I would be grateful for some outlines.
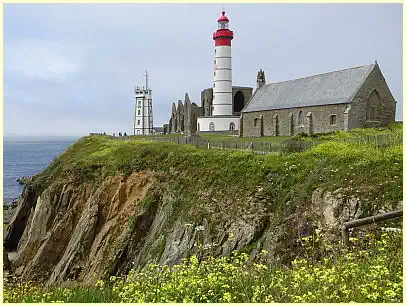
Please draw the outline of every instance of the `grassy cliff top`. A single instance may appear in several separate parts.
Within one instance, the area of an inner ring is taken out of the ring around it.
[[[83,137],[69,148],[44,171],[35,177],[35,181],[44,186],[56,181],[74,177],[77,182],[97,181],[112,175],[128,175],[135,171],[150,171],[163,174],[174,185],[178,185],[192,201],[194,194],[207,190],[214,190],[216,194],[239,196],[249,194],[261,187],[272,203],[281,203],[291,201],[302,204],[308,202],[312,191],[319,187],[329,190],[335,190],[342,187],[351,190],[352,195],[362,197],[369,207],[392,206],[402,199],[402,156],[403,146],[394,146],[376,149],[374,144],[365,144],[341,142],[335,138],[354,137],[377,134],[401,134],[402,125],[394,125],[389,129],[381,130],[373,129],[359,130],[349,133],[339,132],[328,135],[322,135],[315,139],[325,139],[323,143],[304,152],[279,155],[258,155],[247,152],[238,151],[198,149],[190,145],[179,146],[173,143],[138,140],[121,141],[112,139],[107,136],[93,136]]]

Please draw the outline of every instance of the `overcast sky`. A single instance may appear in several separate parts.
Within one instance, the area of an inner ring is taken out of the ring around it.
[[[216,21],[222,10],[222,4],[4,4],[4,135],[85,135],[91,132],[132,132],[134,85],[144,85],[143,71],[147,68],[153,93],[154,126],[161,126],[168,121],[172,103],[183,99],[187,91],[192,101],[200,105],[200,92],[212,85],[214,46],[212,34],[217,28]],[[277,82],[372,63],[377,60],[393,95],[398,102],[396,116],[398,120],[402,118],[402,4],[226,4],[225,8],[234,36],[232,47],[233,65],[233,85],[255,87],[257,71],[261,68],[265,70],[267,81]]]

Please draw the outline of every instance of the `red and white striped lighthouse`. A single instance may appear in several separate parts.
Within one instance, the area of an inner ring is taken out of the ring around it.
[[[213,35],[213,39],[215,42],[214,76],[213,93],[213,108],[212,115],[217,116],[229,116],[233,114],[232,95],[232,78],[231,55],[231,41],[233,38],[233,32],[229,28],[229,20],[225,15],[225,11],[222,11],[222,15],[218,20],[218,29]]]
[[[225,12],[222,10],[222,14],[218,20],[218,29],[213,35],[213,39],[215,43],[214,74],[213,95],[211,115],[202,116],[197,118],[197,130],[202,133],[207,132],[211,133],[222,132],[233,134],[239,129],[239,116],[233,115],[232,79],[231,54],[231,42],[233,38],[233,32],[229,28],[229,19],[225,16]]]

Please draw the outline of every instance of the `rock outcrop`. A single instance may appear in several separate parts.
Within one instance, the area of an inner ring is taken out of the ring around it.
[[[93,284],[97,279],[112,275],[128,273],[130,269],[139,270],[148,263],[173,264],[193,254],[200,256],[209,255],[229,255],[235,250],[249,250],[253,257],[260,248],[266,248],[276,255],[281,241],[288,228],[304,233],[309,229],[302,212],[298,212],[285,218],[283,222],[276,221],[279,217],[270,210],[260,188],[257,192],[245,199],[238,212],[231,210],[231,200],[210,198],[212,205],[205,207],[207,211],[204,218],[194,219],[183,212],[176,211],[174,205],[178,200],[171,190],[171,184],[157,181],[153,172],[138,172],[126,177],[120,175],[107,178],[101,183],[90,182],[79,184],[68,181],[62,182],[56,181],[42,191],[40,187],[32,183],[26,185],[17,210],[7,230],[4,245],[7,251],[17,251],[17,257],[13,264],[15,271],[22,279],[45,282],[49,285],[73,279]],[[330,192],[317,189],[313,192],[312,203],[306,210],[306,214],[318,215],[318,226],[335,230],[342,220],[358,218],[361,214],[359,199],[343,197],[342,190]]]

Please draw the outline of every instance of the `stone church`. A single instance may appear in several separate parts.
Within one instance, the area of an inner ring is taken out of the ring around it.
[[[288,136],[303,133],[309,134],[330,132],[339,130],[348,131],[355,128],[380,127],[386,126],[390,123],[395,121],[396,102],[376,61],[374,64],[341,70],[282,82],[266,84],[264,71],[259,71],[257,79],[257,89],[245,108],[241,111],[239,136],[276,136],[281,135]]]
[[[201,93],[201,106],[197,106],[197,104],[190,101],[189,95],[186,92],[184,103],[179,99],[177,106],[174,102],[172,108],[171,115],[168,126],[165,130],[165,133],[174,133],[195,134],[198,132],[197,117],[212,117],[213,88],[206,88]],[[252,95],[253,87],[232,86],[233,108],[233,115],[240,116],[242,110],[248,103]],[[239,131],[229,130],[221,133],[231,134],[235,134]]]

